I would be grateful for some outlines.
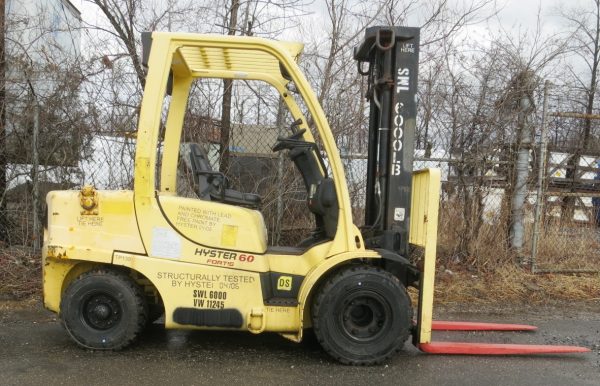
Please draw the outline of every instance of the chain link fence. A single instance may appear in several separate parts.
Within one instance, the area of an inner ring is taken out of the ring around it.
[[[598,138],[600,126],[600,116],[586,112],[576,100],[586,94],[584,90],[571,87],[549,86],[549,91],[546,96],[545,127],[540,134],[539,153],[545,158],[538,161],[538,167],[543,169],[538,175],[536,183],[541,198],[537,201],[536,236],[533,241],[532,258],[535,270],[539,272],[595,272],[600,270],[600,233],[598,227],[600,223],[599,211],[600,207],[600,142]]]
[[[534,142],[524,147],[515,140],[498,141],[492,146],[481,146],[472,151],[453,152],[428,148],[416,149],[413,169],[436,167],[442,170],[438,256],[441,265],[463,264],[481,269],[491,269],[508,262],[532,263],[537,270],[597,270],[600,266],[598,219],[600,194],[598,120],[565,114],[577,110],[565,101],[565,95],[572,95],[574,91],[555,87],[548,97],[547,130],[547,150],[544,156],[543,173],[539,173],[543,145],[541,131],[543,117],[541,89],[536,91],[537,108],[528,120]],[[216,107],[222,102],[223,92],[218,81],[201,81],[192,93],[184,123],[182,143],[199,143],[208,154],[213,170],[222,172],[228,177],[230,187],[239,191],[258,194],[262,199],[260,209],[264,216],[271,245],[295,245],[308,236],[315,226],[313,217],[306,208],[306,191],[301,177],[285,153],[271,151],[279,136],[287,136],[292,118],[280,105],[278,94],[261,85],[243,81],[232,86],[232,112],[228,135],[228,160],[223,163],[222,140],[222,111]],[[6,215],[9,219],[9,246],[31,246],[41,232],[34,230],[33,216],[44,214],[43,202],[48,190],[77,189],[86,184],[94,185],[98,189],[132,189],[134,176],[135,136],[119,133],[96,133],[84,137],[79,159],[66,165],[37,165],[39,199],[37,211],[33,211],[33,165],[25,163],[9,163],[7,169]],[[338,140],[356,225],[362,226],[365,195],[367,160],[364,151],[350,152],[348,136],[338,136]],[[522,230],[522,245],[517,251],[514,247],[515,192],[518,156],[523,147],[528,155],[526,189],[520,211]],[[179,195],[197,197],[197,193],[189,183],[191,170],[180,161]],[[585,142],[581,137],[589,121],[589,135]],[[215,98],[205,91],[211,89],[219,91]]]

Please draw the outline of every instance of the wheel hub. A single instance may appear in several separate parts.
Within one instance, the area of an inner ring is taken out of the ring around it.
[[[112,327],[121,319],[122,313],[119,302],[113,297],[107,294],[101,293],[91,295],[83,302],[81,314],[85,323],[91,328],[99,330],[106,330]]]
[[[342,325],[345,333],[355,340],[370,340],[375,338],[382,330],[387,321],[386,305],[381,300],[376,297],[368,295],[357,295],[345,303],[342,313]]]
[[[95,317],[102,320],[106,320],[110,315],[111,311],[109,307],[105,304],[98,304],[92,311]]]

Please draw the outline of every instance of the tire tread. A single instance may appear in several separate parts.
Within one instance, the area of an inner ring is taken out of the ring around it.
[[[118,351],[123,349],[135,342],[148,323],[148,308],[143,290],[140,287],[129,275],[122,271],[101,267],[83,273],[70,283],[66,290],[65,290],[61,299],[60,310],[60,318],[65,329],[74,341],[80,346],[87,349],[110,351]],[[68,319],[63,317],[62,313],[66,306],[66,302],[69,301],[70,291],[76,283],[89,277],[95,277],[109,277],[117,279],[129,289],[133,295],[135,304],[135,311],[137,314],[137,322],[135,328],[130,331],[118,344],[112,347],[95,347],[90,342],[82,341],[82,338],[74,336],[71,330],[73,326],[69,326]]]
[[[363,273],[373,274],[386,277],[398,283],[408,298],[408,294],[405,288],[395,276],[379,267],[367,265],[354,265],[348,268],[340,270],[327,279],[318,290],[317,294],[313,301],[311,313],[312,317],[313,328],[318,341],[325,351],[331,356],[339,362],[346,365],[359,366],[367,366],[381,364],[403,349],[403,344],[409,336],[411,329],[410,325],[404,327],[400,334],[403,338],[402,343],[385,355],[377,357],[367,357],[361,360],[351,359],[338,354],[333,348],[328,340],[324,339],[321,324],[320,312],[325,297],[334,286],[338,282],[353,275]],[[412,320],[413,312],[412,307],[408,307],[409,320]]]

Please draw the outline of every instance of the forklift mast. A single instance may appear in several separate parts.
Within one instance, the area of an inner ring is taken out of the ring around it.
[[[419,28],[409,27],[370,27],[366,31],[364,40],[355,48],[354,57],[358,62],[358,70],[360,74],[367,77],[368,89],[366,97],[370,104],[368,143],[368,154],[364,234],[366,246],[372,248],[383,248],[407,257],[409,235],[412,169],[417,110],[416,105],[418,66],[419,60]]]

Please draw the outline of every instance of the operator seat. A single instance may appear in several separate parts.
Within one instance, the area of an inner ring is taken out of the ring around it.
[[[209,162],[208,157],[204,149],[198,143],[189,143],[189,157],[194,181],[197,187],[197,193],[200,199],[204,200],[215,201],[233,205],[246,206],[255,209],[261,204],[261,197],[256,194],[242,192],[228,188],[227,180],[224,174],[213,170]]]

